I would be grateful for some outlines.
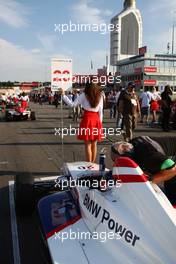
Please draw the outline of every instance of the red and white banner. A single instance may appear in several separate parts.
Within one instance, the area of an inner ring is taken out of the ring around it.
[[[61,88],[65,90],[72,88],[72,60],[70,59],[62,59],[54,58],[52,59],[51,68],[51,90],[54,91],[58,91],[59,88]]]
[[[144,80],[144,85],[149,86],[154,86],[158,83],[156,82],[158,81],[150,79],[148,80]]]
[[[144,67],[144,72],[147,73],[156,73],[157,71],[157,67]]]

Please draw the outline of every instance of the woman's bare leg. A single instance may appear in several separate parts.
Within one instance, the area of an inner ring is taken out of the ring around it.
[[[89,141],[85,141],[85,147],[86,161],[91,162],[92,162],[92,155],[91,142]]]
[[[156,122],[156,111],[153,111],[153,122]]]
[[[95,162],[97,154],[97,141],[92,141],[91,144],[92,158],[92,162]]]

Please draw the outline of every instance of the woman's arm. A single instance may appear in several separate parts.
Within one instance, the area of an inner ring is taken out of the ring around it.
[[[161,100],[161,96],[158,94],[157,93],[156,99],[157,101]]]
[[[73,102],[64,94],[62,97],[64,102],[70,107],[72,107],[72,108],[77,106],[81,104],[82,102],[82,94],[76,98],[74,102]]]
[[[136,95],[137,107],[137,111],[140,116],[141,114],[141,108],[140,103],[137,96]]]

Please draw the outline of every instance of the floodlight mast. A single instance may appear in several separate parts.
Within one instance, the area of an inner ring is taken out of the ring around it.
[[[172,56],[174,54],[175,42],[175,32],[176,18],[176,9],[173,13],[173,18],[172,33]]]

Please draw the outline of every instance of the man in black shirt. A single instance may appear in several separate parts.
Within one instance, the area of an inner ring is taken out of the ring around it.
[[[129,143],[121,141],[114,144],[111,149],[112,157],[113,160],[119,156],[123,156],[128,157],[135,161],[146,174],[148,174],[153,183],[157,184],[164,181],[164,185],[166,194],[168,198],[172,204],[176,204],[176,166],[175,161],[170,158],[171,154],[167,151],[163,149],[162,145],[155,140],[153,140],[149,137],[141,136],[142,137],[137,137],[131,140]],[[170,139],[173,140],[172,145],[176,142],[176,139]],[[175,148],[174,155],[176,152],[176,144],[175,143]]]
[[[162,106],[161,108],[163,113],[162,122],[162,127],[163,131],[164,131],[168,132],[170,128],[169,129],[169,124],[171,112],[171,108],[172,102],[170,95],[172,95],[172,90],[170,86],[168,84],[166,87],[165,85],[165,89],[164,91],[161,95],[162,102]]]

